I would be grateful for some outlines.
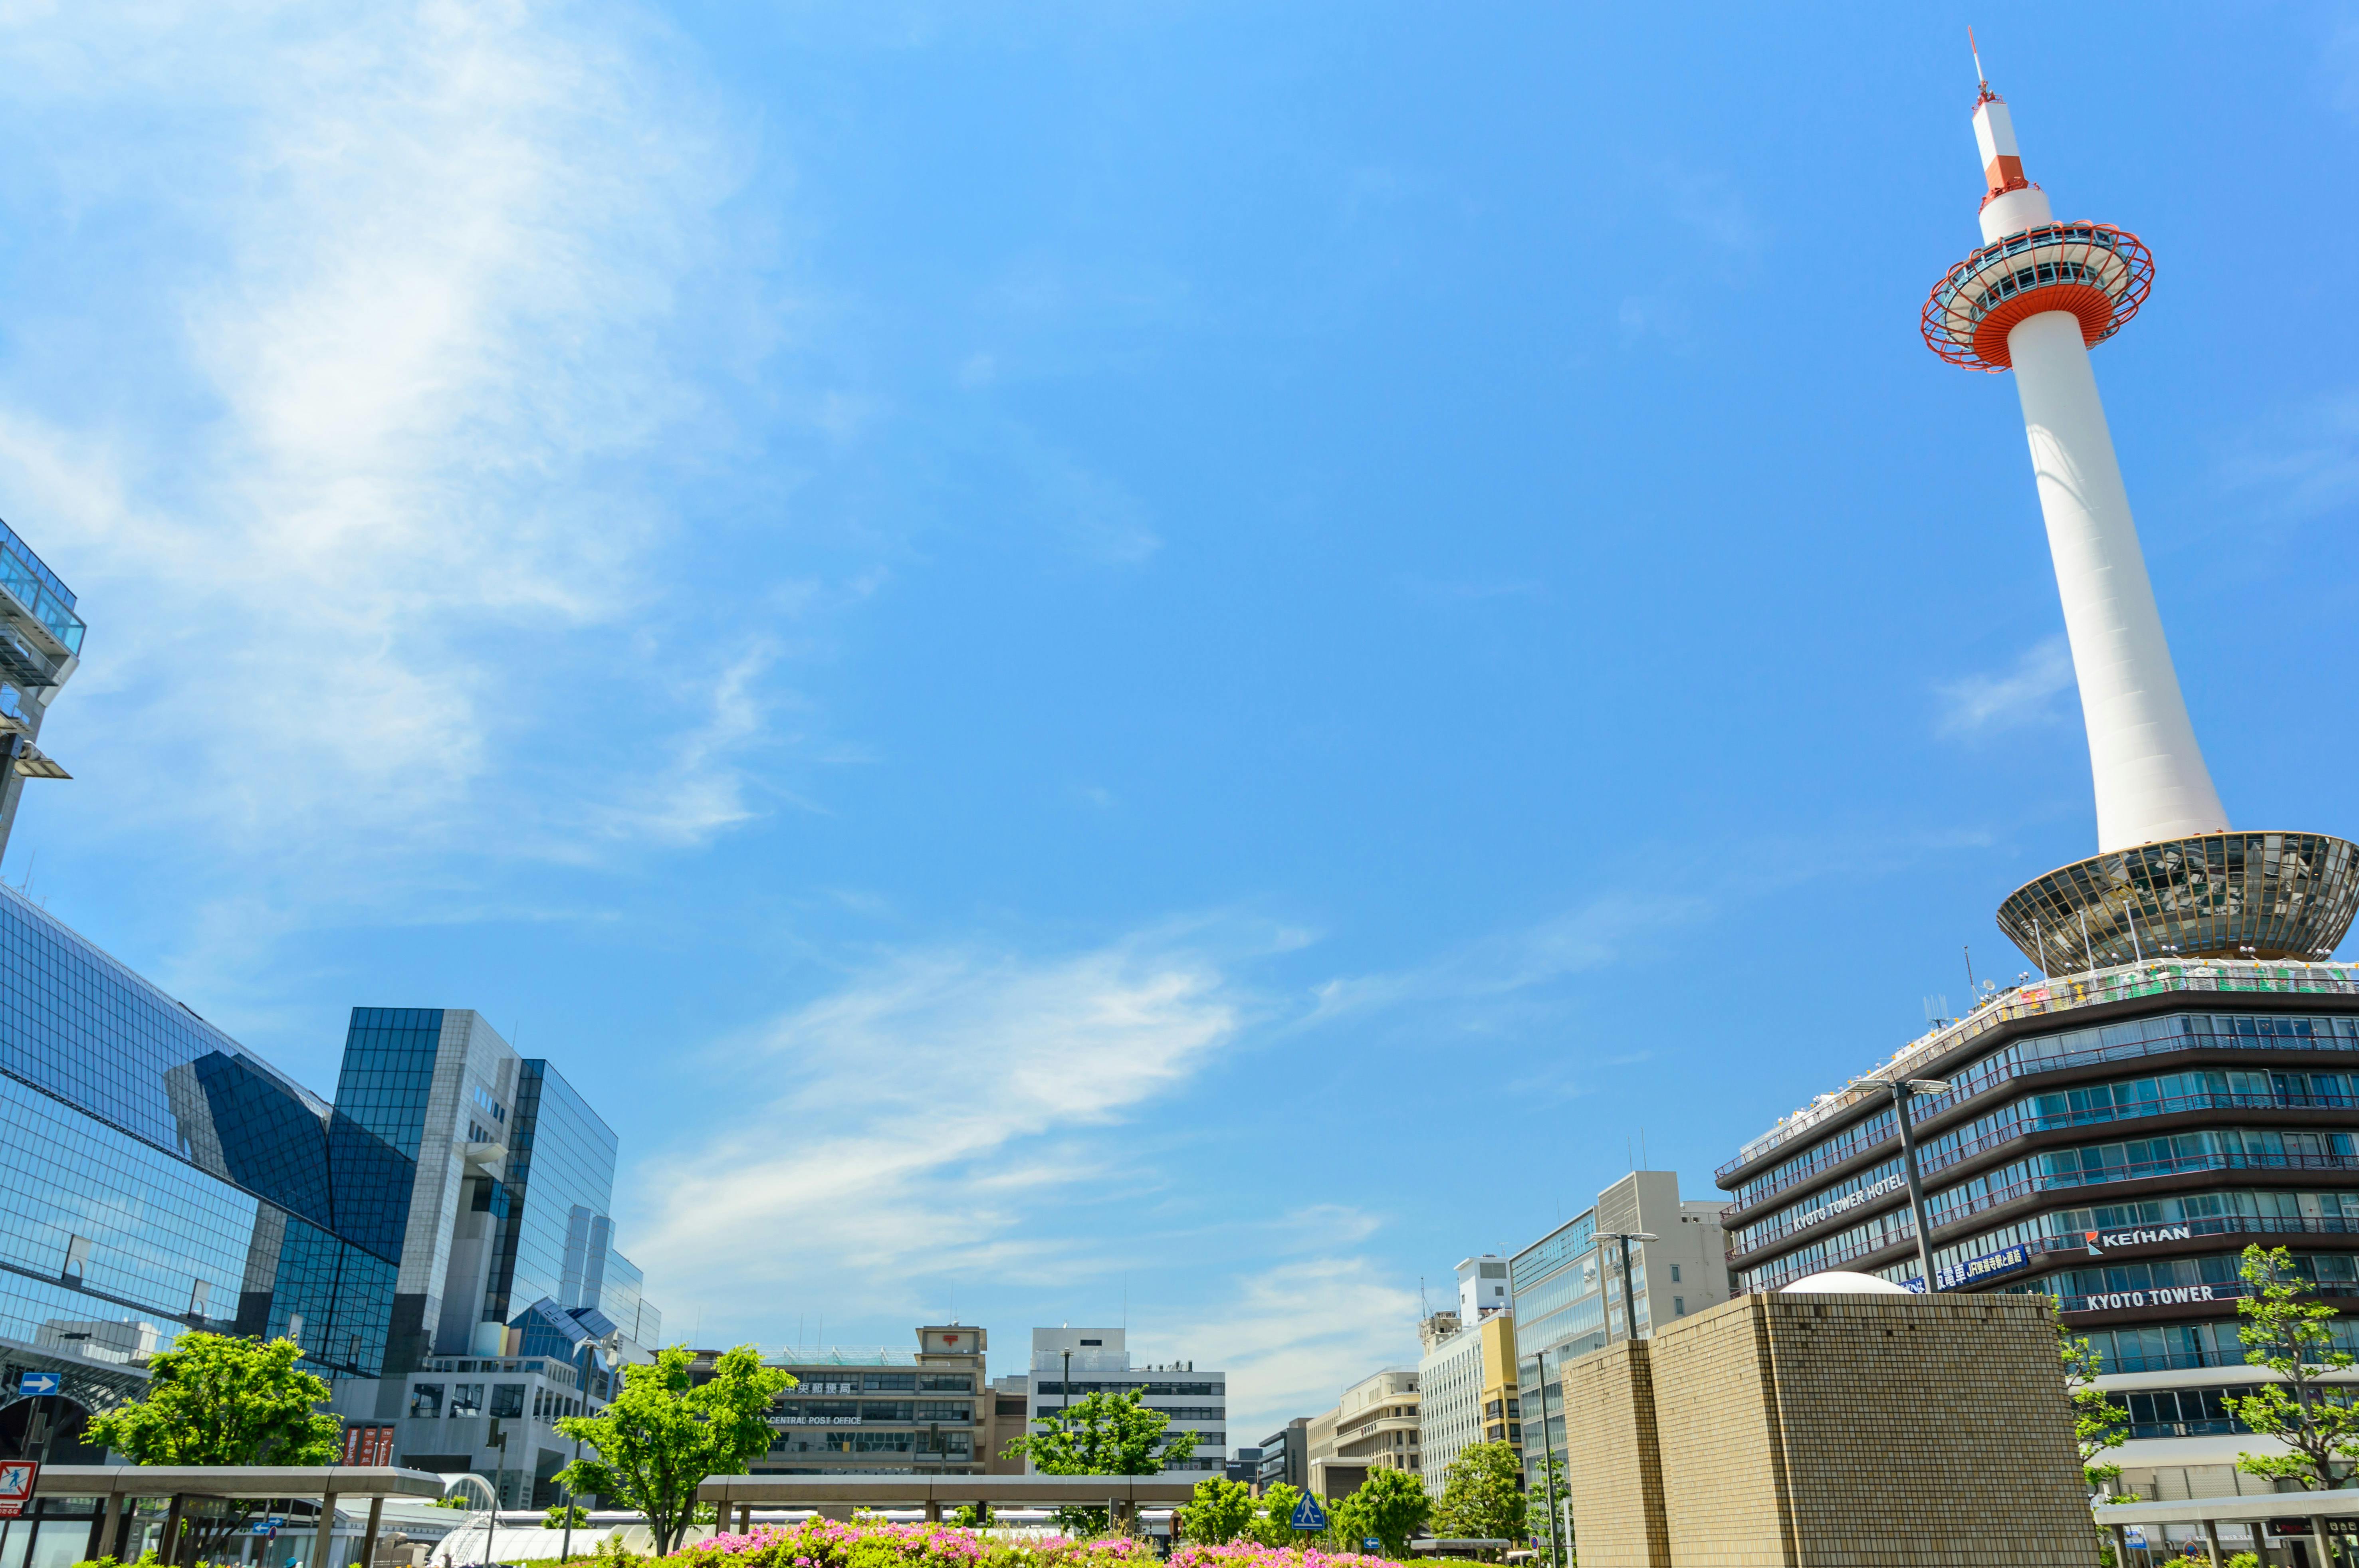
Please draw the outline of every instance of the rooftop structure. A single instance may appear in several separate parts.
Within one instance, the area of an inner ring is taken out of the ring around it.
[[[1919,322],[1927,345],[1951,364],[2015,374],[2073,660],[2092,760],[2100,853],[2033,880],[2003,903],[2000,928],[2050,977],[2165,955],[2320,959],[2331,956],[2359,908],[2359,855],[2341,838],[2274,830],[2233,832],[2191,726],[2153,593],[2088,352],[2136,316],[2153,285],[2153,256],[2135,234],[2103,222],[2055,221],[2047,194],[2027,177],[2007,106],[1983,80],[1973,119],[1984,168],[1980,246],[1950,269],[1927,299]]]

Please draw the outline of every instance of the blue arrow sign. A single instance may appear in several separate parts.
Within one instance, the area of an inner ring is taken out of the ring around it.
[[[19,1391],[21,1397],[54,1395],[60,1392],[61,1385],[61,1375],[54,1372],[38,1372],[27,1371],[21,1374]]]
[[[1323,1531],[1328,1526],[1328,1518],[1315,1496],[1305,1493],[1293,1511],[1290,1521],[1292,1529],[1299,1531],[1314,1532]]]

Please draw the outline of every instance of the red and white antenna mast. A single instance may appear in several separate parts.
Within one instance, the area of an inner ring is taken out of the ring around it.
[[[2152,284],[2152,258],[2135,235],[2107,224],[2055,222],[2045,192],[2027,178],[2007,106],[1982,77],[1977,48],[1978,94],[1972,119],[1986,185],[1979,215],[1984,244],[1951,269],[1928,299],[1920,322],[1929,346],[1951,363],[2015,373],[2072,652],[2092,756],[2101,849],[2107,850],[2226,829],[2226,818],[2188,718],[2149,581],[2087,350],[2116,333],[2136,313]]]

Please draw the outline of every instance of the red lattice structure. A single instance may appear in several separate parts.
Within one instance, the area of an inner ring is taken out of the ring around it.
[[[2006,334],[2019,322],[2042,311],[2065,310],[2079,318],[2085,345],[2092,347],[2114,335],[2136,315],[2150,292],[2154,271],[2152,254],[2134,233],[2110,225],[2091,223],[2040,224],[1978,249],[1951,269],[1930,293],[1921,311],[1921,329],[1928,347],[1950,363],[1995,373],[2011,367]]]

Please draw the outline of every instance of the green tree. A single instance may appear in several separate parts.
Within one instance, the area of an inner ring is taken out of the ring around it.
[[[1566,1503],[1568,1498],[1563,1461],[1548,1453],[1540,1461],[1537,1478],[1528,1494],[1528,1511],[1536,1509],[1544,1528],[1553,1522],[1552,1538],[1543,1542],[1545,1559],[1556,1568],[1564,1568],[1571,1561],[1567,1530],[1569,1521]]]
[[[1434,1504],[1419,1481],[1402,1469],[1375,1468],[1364,1483],[1334,1505],[1332,1514],[1332,1532],[1340,1547],[1359,1552],[1365,1538],[1377,1539],[1384,1555],[1399,1560],[1408,1556],[1408,1541],[1425,1527],[1434,1513]]]
[[[2247,1363],[2273,1370],[2279,1381],[2262,1383],[2252,1396],[2222,1400],[2231,1414],[2258,1433],[2277,1437],[2293,1451],[2281,1455],[2238,1454],[2237,1468],[2260,1477],[2294,1480],[2306,1489],[2331,1489],[2351,1476],[2359,1460],[2359,1415],[2345,1387],[2327,1383],[2327,1375],[2347,1372],[2359,1357],[2332,1346],[2334,1307],[2306,1298],[2315,1287],[2298,1273],[2291,1253],[2284,1247],[2267,1250],[2252,1244],[2242,1254],[2241,1273],[2253,1291],[2238,1300],[2239,1335]]]
[[[647,1519],[659,1556],[676,1551],[695,1514],[696,1489],[709,1476],[738,1474],[772,1444],[766,1416],[771,1400],[797,1381],[784,1369],[764,1367],[757,1347],[745,1344],[723,1354],[706,1383],[693,1385],[689,1372],[693,1355],[684,1345],[663,1349],[652,1365],[625,1367],[623,1391],[598,1415],[560,1418],[557,1430],[594,1448],[596,1456],[574,1460],[553,1477],[572,1495],[592,1495],[641,1511]]]
[[[576,1529],[585,1528],[589,1521],[587,1510],[576,1505],[555,1504],[549,1507],[544,1515],[541,1528],[553,1530],[563,1530],[570,1524]]]
[[[1158,1474],[1169,1464],[1191,1455],[1197,1436],[1190,1431],[1169,1432],[1169,1416],[1143,1406],[1144,1390],[1134,1389],[1119,1394],[1102,1391],[1033,1419],[1039,1431],[1011,1440],[1003,1454],[1007,1458],[1028,1458],[1039,1473],[1061,1476]],[[1061,1508],[1055,1511],[1060,1528],[1073,1535],[1093,1535],[1105,1530],[1108,1521],[1105,1509]]]
[[[1477,1539],[1500,1538],[1519,1541],[1525,1537],[1527,1499],[1518,1485],[1523,1466],[1516,1450],[1506,1442],[1486,1442],[1467,1445],[1445,1469],[1443,1491],[1435,1512],[1435,1530],[1445,1537]]]
[[[1244,1533],[1253,1521],[1256,1507],[1250,1488],[1243,1483],[1214,1476],[1200,1481],[1180,1516],[1186,1541],[1205,1544],[1223,1544]]]
[[[1040,1473],[1055,1475],[1152,1475],[1192,1454],[1197,1435],[1190,1431],[1169,1432],[1169,1416],[1143,1406],[1144,1390],[1134,1389],[1121,1393],[1096,1392],[1064,1408],[1034,1418],[1038,1432],[1013,1439],[1004,1452],[1006,1458],[1028,1458]]]
[[[1263,1495],[1261,1510],[1254,1516],[1243,1533],[1264,1545],[1280,1547],[1298,1544],[1303,1537],[1292,1528],[1291,1518],[1303,1495],[1301,1490],[1288,1483],[1279,1482],[1271,1486]]]
[[[147,1398],[106,1412],[88,1422],[82,1440],[90,1445],[121,1452],[141,1465],[316,1465],[332,1464],[338,1455],[342,1423],[317,1408],[332,1392],[325,1381],[296,1366],[305,1353],[293,1339],[264,1340],[190,1331],[150,1363]],[[177,1556],[184,1560],[223,1556],[265,1499],[233,1499],[219,1510],[186,1515]]]
[[[2103,1369],[2103,1357],[2084,1336],[2073,1335],[2061,1320],[2061,1298],[2049,1297],[2055,1315],[2060,1362],[2073,1412],[2075,1437],[2087,1484],[2093,1491],[2119,1479],[2123,1468],[2118,1463],[2096,1463],[2099,1455],[2120,1445],[2127,1436],[2130,1423],[2126,1409],[2112,1400],[2095,1383]]]

